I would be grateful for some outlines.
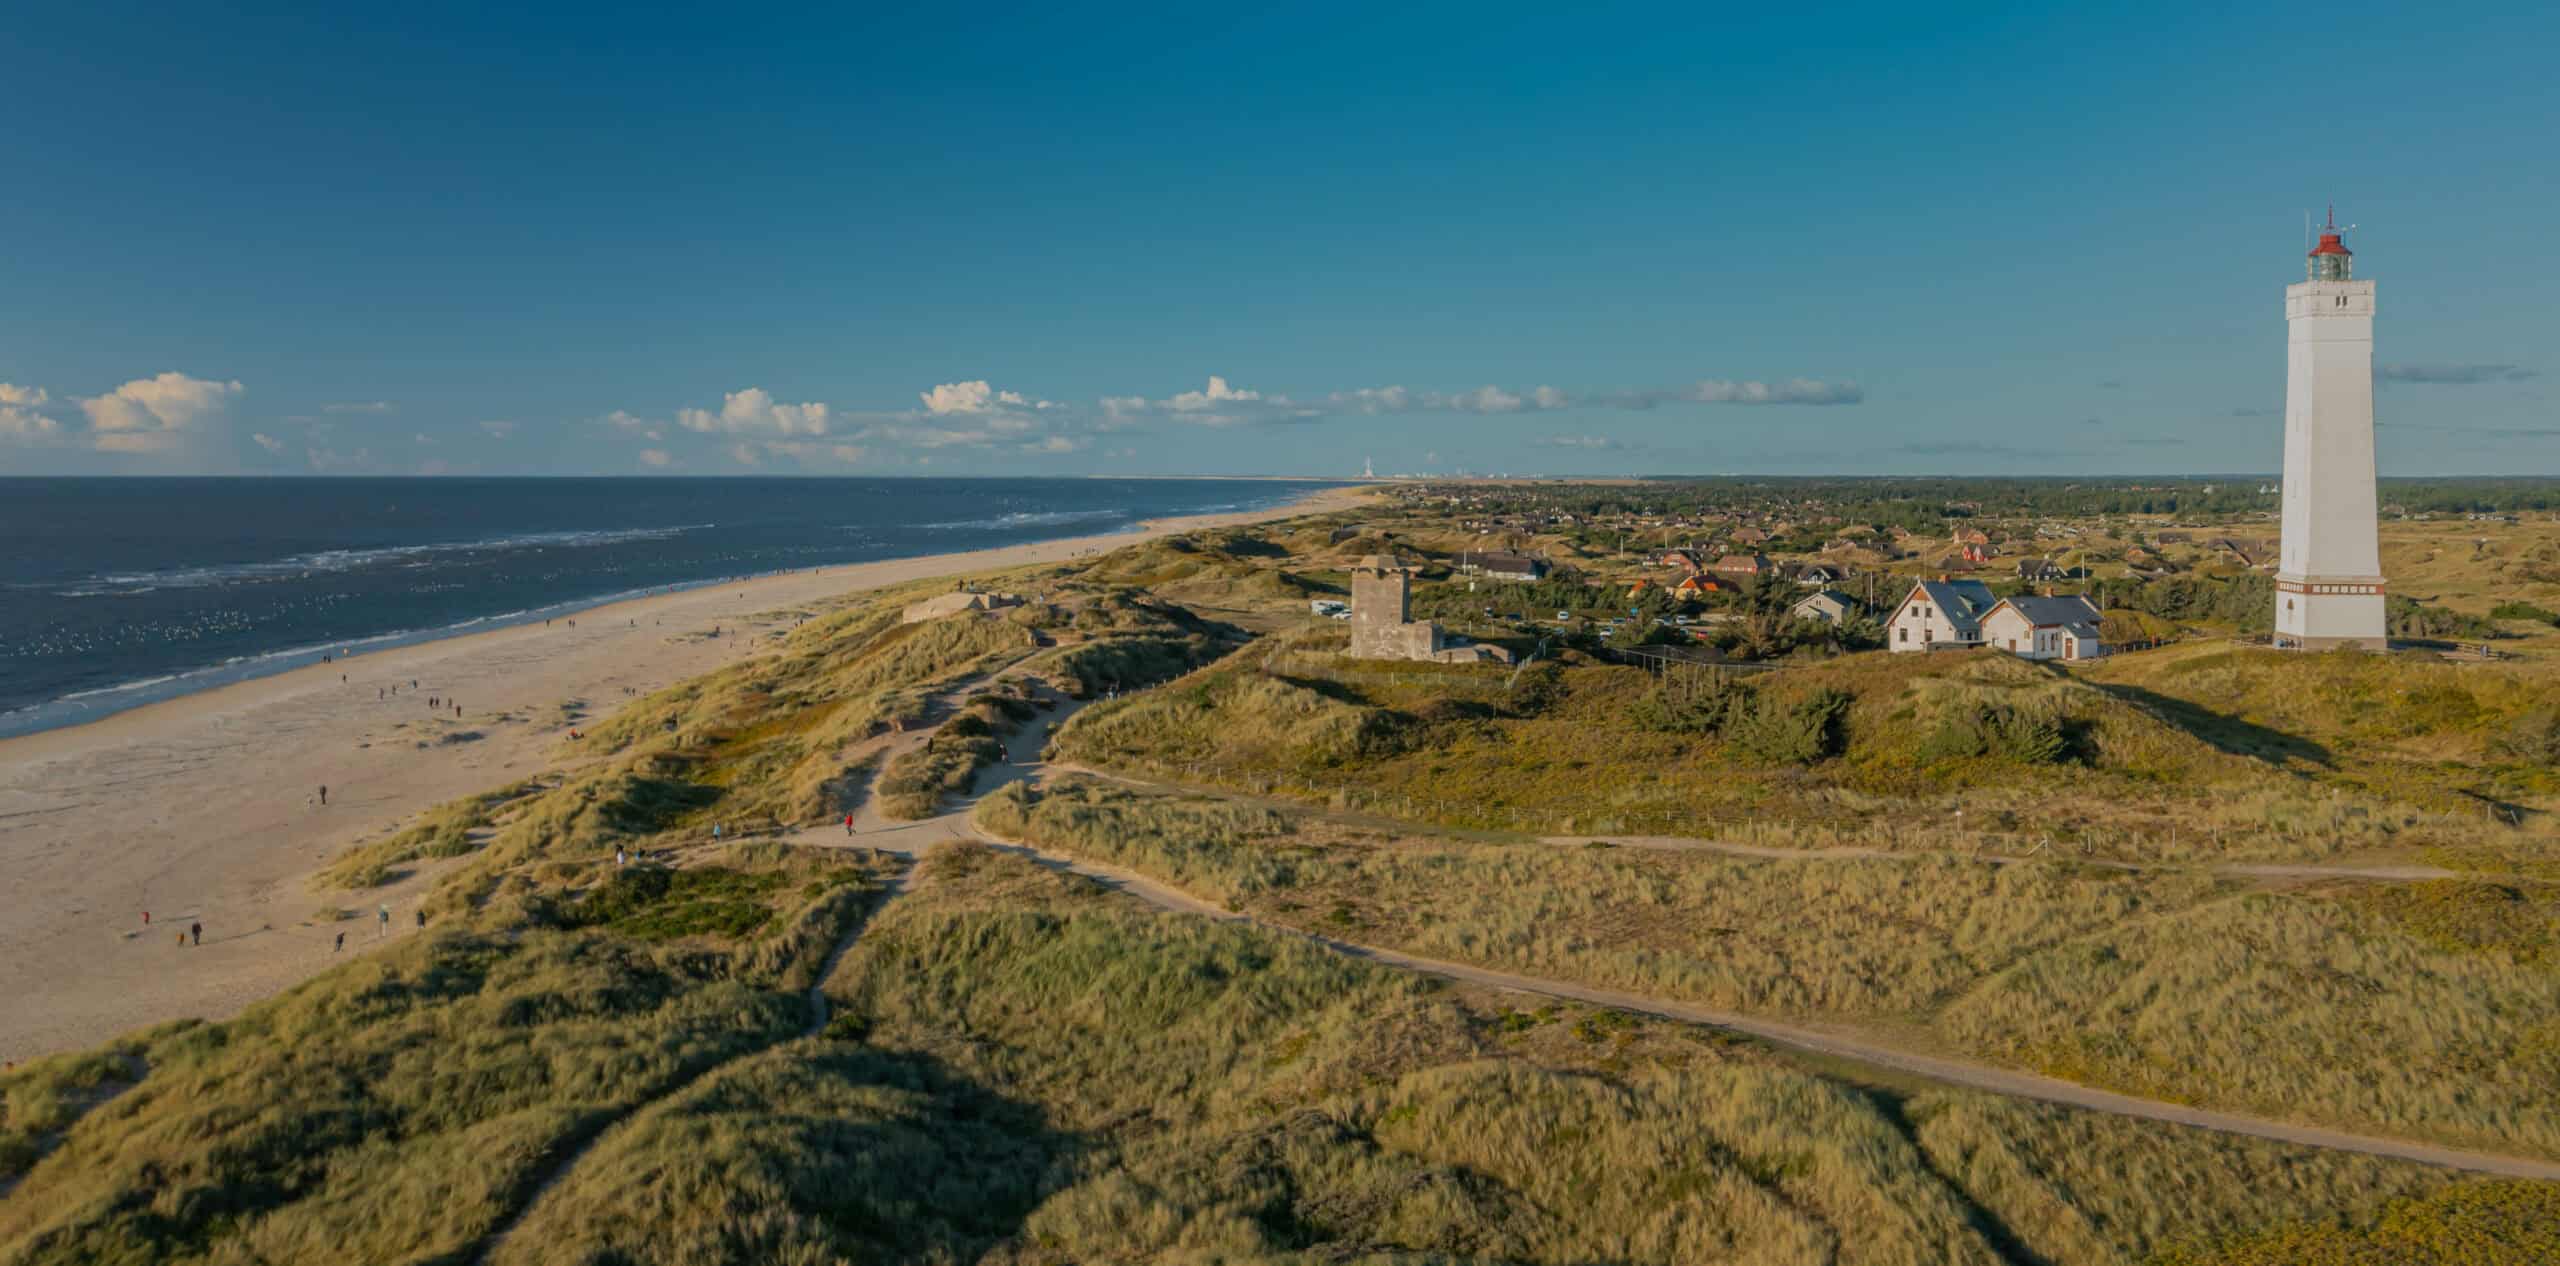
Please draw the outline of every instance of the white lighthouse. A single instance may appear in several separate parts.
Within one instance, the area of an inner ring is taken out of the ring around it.
[[[2352,254],[2344,245],[2332,215],[2308,258],[2307,281],[2287,287],[2288,361],[2281,530],[2274,628],[2277,647],[2386,649],[2384,582],[2379,568],[2371,347],[2376,285],[2352,277]]]

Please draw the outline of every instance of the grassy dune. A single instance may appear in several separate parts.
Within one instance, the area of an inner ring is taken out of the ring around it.
[[[765,842],[706,845],[709,828],[823,821],[860,795],[889,723],[994,670],[1098,702],[1064,736],[1067,754],[1359,810],[1351,815],[1081,783],[990,798],[990,826],[1154,873],[1270,919],[1430,953],[1742,1007],[1870,1022],[2104,1083],[2342,1124],[2560,1153],[2545,1088],[2560,1079],[2550,891],[2520,882],[2249,892],[2199,877],[1929,858],[1759,863],[1702,854],[1434,838],[1372,829],[1378,813],[1477,826],[1695,830],[1797,844],[1971,845],[1984,831],[2155,855],[2313,856],[2360,846],[2478,843],[2474,818],[2371,772],[2475,763],[2498,794],[2529,799],[2529,773],[2494,755],[2532,701],[2470,683],[2467,713],[2424,674],[2343,682],[2382,711],[2306,738],[2287,681],[2252,662],[2073,676],[1989,657],[1847,658],[1751,684],[1772,715],[1837,693],[1846,707],[1814,760],[1738,733],[1629,724],[1657,685],[1642,673],[1582,663],[1508,671],[1339,661],[1339,628],[1297,629],[1254,648],[1166,596],[1263,628],[1289,628],[1358,554],[1475,537],[1423,529],[1332,542],[1332,520],[1179,539],[983,580],[1036,597],[1023,608],[903,625],[897,612],[937,583],[815,609],[776,651],[632,703],[581,741],[586,767],[451,804],[339,860],[328,881],[362,887],[416,861],[459,858],[430,901],[437,930],[342,964],[224,1024],[176,1024],[0,1075],[0,1262],[460,1262],[521,1213],[500,1261],[835,1261],[2173,1263],[2549,1260],[2554,1190],[1957,1092],[1848,1081],[1705,1029],[1456,989],[1244,926],[1170,917],[982,847],[943,849],[884,907],[885,858]],[[938,800],[988,736],[956,732],[879,792]],[[854,927],[865,927],[825,984],[833,1020],[811,1037],[808,989]],[[2530,860],[2532,826],[2495,845]]]
[[[2560,1157],[2560,1117],[2546,1091],[2560,1080],[2560,978],[2550,968],[2560,890],[2475,884],[2385,885],[2287,893],[2243,891],[2190,872],[2134,873],[2062,863],[1991,865],[1941,857],[1760,861],[1704,853],[1387,837],[1272,808],[1083,779],[1040,790],[1011,786],[980,802],[979,820],[988,830],[1138,870],[1273,921],[1412,952],[1754,1012],[1916,1025],[1958,1049],[2133,1093],[2337,1126]]]
[[[2347,1249],[2461,1235],[2471,1263],[2533,1262],[2535,1227],[2483,1221],[2479,1209],[2536,1209],[2546,1188],[2456,1181],[2439,1171],[1952,1092],[1854,1086],[1702,1030],[1589,1008],[1514,1004],[1326,953],[1288,936],[1146,912],[1098,887],[974,845],[945,846],[873,920],[827,984],[836,1021],[809,1039],[801,986],[878,872],[783,845],[749,844],[698,857],[691,884],[638,885],[607,867],[527,866],[479,922],[345,965],[227,1025],[182,1025],[0,1081],[1,1122],[50,1117],[44,1155],[0,1208],[0,1262],[457,1261],[512,1218],[564,1156],[576,1158],[502,1243],[498,1262],[1231,1261],[2142,1263],[2171,1254],[2318,1241]],[[113,1091],[137,1068],[140,1080],[82,1113],[43,1105],[84,1078]],[[703,904],[763,903],[771,916],[744,933]]]
[[[829,986],[846,1018],[827,1038],[783,1045],[725,1069],[644,1115],[591,1156],[518,1232],[503,1260],[793,1261],[1367,1261],[1983,1263],[2026,1260],[2137,1264],[2176,1247],[2275,1231],[2290,1215],[2358,1227],[2386,1197],[2475,1191],[2430,1171],[1953,1093],[1901,1094],[1846,1086],[1682,1027],[1568,1007],[1532,1015],[1249,929],[1139,913],[1098,889],[968,845],[930,858],[910,894],[884,912]],[[2481,1262],[2527,1260],[2491,1242]]]
[[[1149,694],[1088,710],[1060,734],[1058,750],[1071,760],[1277,794],[1448,825],[1557,833],[1611,831],[1703,835],[1775,844],[2026,850],[2044,842],[2126,857],[2317,857],[2347,850],[2475,839],[2492,828],[2473,806],[2410,804],[2317,779],[2278,734],[2253,747],[2233,727],[2047,667],[1996,655],[1854,655],[1731,685],[1765,714],[1826,697],[1845,701],[1828,754],[1805,762],[1775,758],[1747,727],[1650,723],[1668,686],[1638,668],[1541,664],[1529,669],[1345,660],[1340,629],[1314,629],[1275,638]],[[1983,727],[2023,718],[2041,729],[2042,748],[1984,741]]]
[[[640,698],[588,732],[580,750],[605,758],[579,771],[441,805],[389,837],[342,854],[320,878],[327,886],[366,887],[385,881],[400,864],[424,858],[469,857],[429,903],[441,916],[462,913],[488,900],[500,875],[532,863],[702,842],[718,827],[727,835],[826,821],[857,807],[879,762],[876,740],[898,723],[921,724],[930,697],[1014,665],[1024,680],[1046,680],[1071,693],[1150,683],[1212,659],[1233,645],[1231,632],[1154,598],[1051,569],[992,581],[1041,582],[1040,601],[998,611],[902,624],[902,607],[943,584],[909,586],[862,598],[808,620],[787,636],[781,649]],[[942,794],[965,784],[985,746],[956,731],[932,752],[887,775],[878,791],[896,800],[892,810],[921,815]]]
[[[858,913],[877,873],[855,857],[766,847],[707,856],[691,875],[727,877],[727,893],[710,899],[699,882],[673,903],[633,897],[625,874],[555,868],[529,899],[505,904],[467,926],[427,934],[339,967],[224,1024],[179,1023],[133,1036],[97,1056],[141,1072],[130,1087],[64,1123],[0,1208],[0,1261],[433,1261],[468,1247],[506,1215],[556,1154],[622,1113],[715,1065],[790,1037],[805,1023],[809,964]],[[4,1082],[11,1123],[55,1094],[63,1073],[35,1068]],[[705,904],[756,907],[752,927],[732,917],[684,929],[648,917],[700,915]]]

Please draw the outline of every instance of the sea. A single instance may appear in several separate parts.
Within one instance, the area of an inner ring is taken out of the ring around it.
[[[1234,480],[639,478],[540,479],[0,478],[0,738],[89,721],[133,707],[318,661],[561,615],[626,597],[774,572],[900,558],[1134,529],[1145,518],[1263,509],[1333,485]]]

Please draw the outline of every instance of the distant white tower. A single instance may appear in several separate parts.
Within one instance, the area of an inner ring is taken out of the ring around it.
[[[1364,463],[1363,478],[1375,478],[1373,460],[1364,458]]]
[[[2287,286],[2288,364],[2280,549],[2274,625],[2276,646],[2301,649],[2386,648],[2384,579],[2379,570],[2372,372],[2375,283],[2352,280],[2352,254],[2343,243],[2332,214],[2309,258],[2306,282]]]

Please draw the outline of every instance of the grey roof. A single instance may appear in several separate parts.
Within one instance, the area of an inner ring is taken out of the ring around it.
[[[1920,581],[1917,587],[1964,641],[1979,638],[1978,620],[1998,603],[1988,586],[1979,580]]]
[[[1800,607],[1820,600],[1827,599],[1845,609],[1853,605],[1853,600],[1847,595],[1837,590],[1825,588],[1807,595],[1797,601],[1793,606]]]
[[[2087,624],[2094,628],[2102,614],[2084,595],[2066,595],[2057,597],[2023,596],[2007,599],[2008,604],[2037,628]]]

